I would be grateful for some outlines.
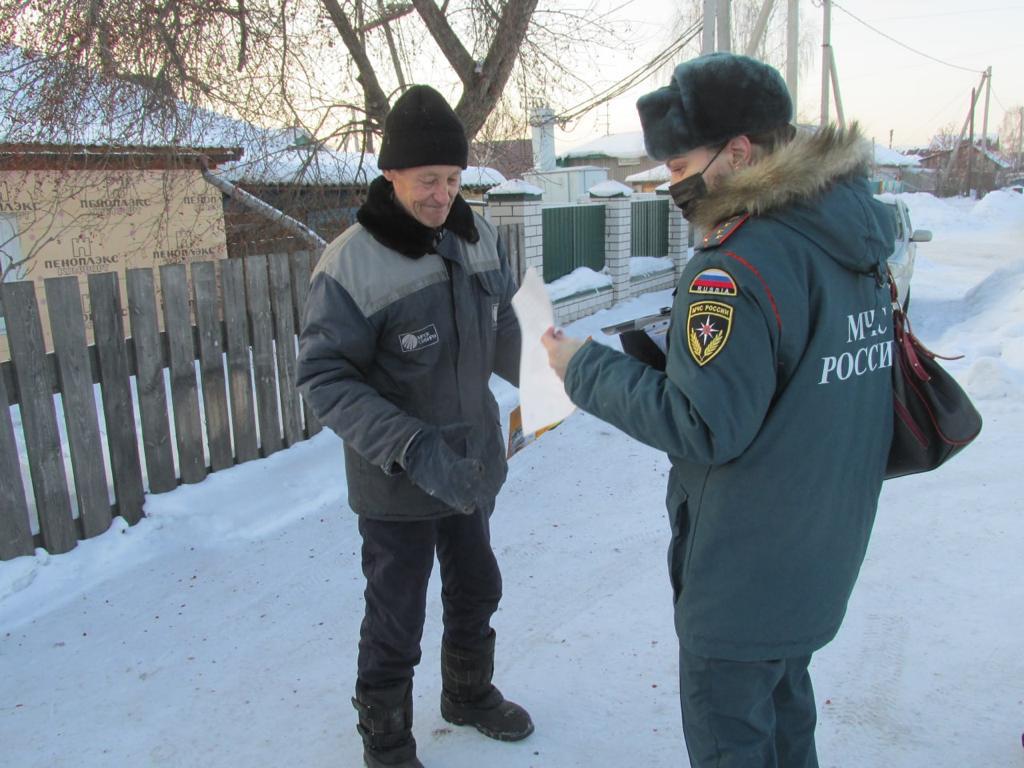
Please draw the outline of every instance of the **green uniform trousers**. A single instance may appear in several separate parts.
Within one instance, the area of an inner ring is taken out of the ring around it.
[[[683,728],[691,768],[818,768],[814,737],[816,709],[808,667],[811,656],[755,662],[742,662],[700,657],[680,649],[680,692]]]

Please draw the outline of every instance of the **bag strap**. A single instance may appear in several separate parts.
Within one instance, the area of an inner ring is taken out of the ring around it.
[[[910,321],[899,301],[894,277],[887,265],[886,270],[889,284],[894,328],[894,342],[904,350],[904,358],[921,381],[927,381],[930,377],[921,364],[918,356],[923,355],[931,359],[940,359],[949,361],[961,359],[964,355],[947,356],[936,353],[927,348],[913,333]]]

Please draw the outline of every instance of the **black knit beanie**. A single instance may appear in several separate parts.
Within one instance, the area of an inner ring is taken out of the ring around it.
[[[704,55],[680,64],[675,68],[670,85],[642,96],[636,104],[643,129],[646,150],[651,159],[664,160],[703,146],[712,146],[743,134],[748,135],[760,133],[784,126],[792,119],[793,107],[786,83],[776,69],[761,61],[737,54],[718,52]]]
[[[394,104],[385,119],[383,137],[377,163],[380,170],[408,168],[429,165],[451,165],[466,168],[468,160],[468,144],[463,126],[450,106],[438,92],[429,86],[415,85],[407,90]]]

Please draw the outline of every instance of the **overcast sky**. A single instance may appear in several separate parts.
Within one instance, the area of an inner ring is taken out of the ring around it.
[[[1024,0],[871,0],[840,0],[832,5],[832,39],[846,120],[859,119],[868,136],[886,145],[901,147],[926,145],[938,130],[953,124],[958,133],[967,115],[972,89],[980,83],[982,70],[992,67],[988,133],[997,133],[1005,112],[1024,105]],[[614,83],[667,47],[679,8],[690,8],[689,0],[632,0],[602,0],[633,44],[627,52],[599,56],[590,65],[594,73],[592,80],[597,90]],[[555,135],[560,152],[606,133],[640,129],[634,106],[636,97],[669,81],[664,71]],[[817,122],[820,114],[822,14],[819,0],[800,0],[801,32],[807,61],[801,70],[798,91],[798,114],[802,121]],[[775,26],[784,25],[787,0],[776,0]],[[976,134],[980,136],[984,111],[984,93],[980,95],[976,116]],[[680,60],[700,52],[698,40]]]

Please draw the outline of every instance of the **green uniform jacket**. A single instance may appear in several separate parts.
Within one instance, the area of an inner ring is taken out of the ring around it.
[[[881,276],[895,236],[890,214],[870,194],[863,172],[863,143],[855,132],[803,136],[760,163],[737,174],[697,211],[698,226],[739,211],[754,211],[712,228],[681,277],[673,306],[666,369],[663,373],[609,348],[589,342],[571,359],[565,387],[575,404],[647,444],[665,451],[672,461],[667,502],[672,531],[669,559],[677,631],[684,648],[697,655],[743,661],[791,657],[813,652],[831,640],[840,625],[866,549],[875,513],[892,431],[891,370],[893,350],[889,293]]]

